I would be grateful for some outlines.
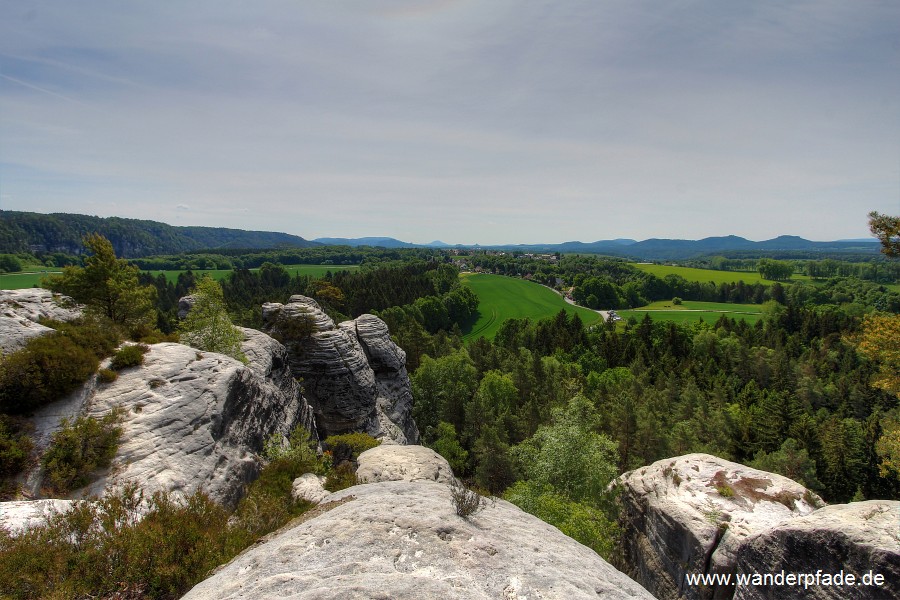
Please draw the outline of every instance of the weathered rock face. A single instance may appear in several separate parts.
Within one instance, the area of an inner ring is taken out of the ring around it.
[[[268,303],[263,306],[263,317],[267,332],[284,343],[289,352],[291,368],[295,377],[302,378],[304,391],[315,411],[317,426],[322,436],[363,430],[376,437],[388,437],[400,443],[417,443],[418,431],[411,416],[412,398],[408,376],[405,367],[405,354],[390,339],[386,325],[376,317],[368,314],[336,326],[313,299],[300,295],[291,297],[288,304]]]
[[[383,444],[359,454],[358,461],[357,476],[359,483],[373,483],[387,481],[415,481],[422,480],[449,484],[454,478],[450,464],[440,455],[427,447],[416,445]]]
[[[766,600],[776,598],[861,600],[875,598],[900,598],[900,502],[876,500],[849,504],[827,506],[809,515],[794,519],[775,528],[752,536],[740,547],[737,557],[737,572],[743,574],[792,573],[813,574],[820,573],[836,574],[841,572],[854,574],[857,578],[856,585],[817,585],[810,579],[810,586],[798,585],[774,586],[754,585],[740,586],[735,590],[734,600]],[[881,585],[859,585],[858,581],[869,572],[883,576]]]
[[[41,318],[65,321],[73,320],[81,316],[81,310],[70,298],[53,293],[47,289],[32,288],[19,290],[0,290],[0,351],[6,353],[21,349],[30,338],[49,333],[53,330],[38,323]]]
[[[0,503],[0,526],[14,535],[18,534],[37,525],[42,525],[47,517],[55,513],[67,512],[72,506],[74,501],[57,499],[46,499],[31,501],[13,501]]]
[[[110,487],[129,481],[137,482],[145,491],[163,490],[189,494],[202,487],[216,501],[232,505],[239,499],[243,485],[254,478],[260,468],[258,453],[272,434],[288,435],[296,424],[311,423],[311,412],[285,368],[286,356],[280,344],[260,333],[245,329],[244,351],[252,361],[249,367],[221,354],[201,352],[181,344],[164,343],[151,346],[143,366],[124,370],[114,383],[99,385],[85,407],[90,415],[99,416],[117,408],[123,410],[122,441],[109,473],[86,488],[85,493],[98,494]]]
[[[389,481],[355,486],[328,496],[317,508],[318,516],[284,529],[264,543],[250,549],[191,590],[184,599],[290,598],[299,599],[353,598],[528,599],[538,598],[649,599],[653,596],[586,547],[563,535],[560,531],[504,501],[496,500],[465,521],[456,515],[448,485],[426,481]]]
[[[703,587],[687,585],[685,574],[735,573],[737,548],[751,535],[813,512],[820,501],[818,497],[790,479],[704,454],[692,454],[671,459],[665,459],[623,475],[617,482],[622,491],[623,507],[621,515],[624,570],[658,598],[720,599],[732,597],[734,586]]]

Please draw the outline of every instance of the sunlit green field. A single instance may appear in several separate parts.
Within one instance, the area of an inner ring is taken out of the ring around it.
[[[523,318],[539,319],[554,316],[561,310],[579,315],[585,324],[591,324],[600,320],[600,314],[585,308],[570,305],[558,294],[552,290],[538,284],[521,279],[496,275],[464,273],[460,275],[463,284],[471,288],[479,298],[479,318],[464,336],[464,340],[473,340],[480,337],[493,338],[504,320]]]
[[[44,276],[60,271],[55,270],[46,272],[11,274],[0,274],[0,289],[22,289],[40,285],[40,281]],[[300,274],[315,277],[322,277],[328,272],[335,272],[339,270],[347,270],[358,269],[358,265],[289,265],[284,267],[291,275]],[[232,270],[194,270],[195,275],[208,274],[214,279],[221,280],[225,278],[230,274]],[[168,281],[175,283],[179,274],[184,270],[155,270],[147,271],[155,276],[163,273]],[[259,269],[250,269],[254,272]]]
[[[716,284],[725,283],[735,283],[739,281],[749,284],[761,283],[765,285],[773,285],[772,281],[763,279],[757,271],[725,271],[666,265],[635,263],[630,263],[635,267],[643,271],[662,278],[670,274],[678,275],[689,281],[712,282]],[[808,276],[796,274],[788,281],[792,283],[812,281]]]
[[[685,301],[680,305],[674,305],[669,301],[659,301],[635,310],[621,310],[617,313],[624,319],[628,320],[632,316],[639,320],[643,319],[648,313],[654,321],[672,321],[680,323],[703,321],[707,323],[715,323],[724,313],[730,318],[744,320],[750,324],[754,324],[763,317],[761,305],[689,301]]]

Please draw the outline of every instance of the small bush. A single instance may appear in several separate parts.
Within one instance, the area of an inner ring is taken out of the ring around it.
[[[338,466],[344,460],[355,461],[362,452],[380,445],[381,441],[376,439],[369,435],[364,433],[350,433],[330,436],[324,440],[324,444],[325,448],[331,451],[333,456],[334,466]]]
[[[476,492],[466,487],[454,477],[450,486],[451,496],[456,514],[465,519],[471,516],[483,508],[486,503],[485,498]]]
[[[330,492],[334,492],[354,486],[358,483],[353,462],[345,461],[335,467],[327,476],[323,487]]]
[[[91,350],[78,346],[70,337],[57,333],[30,339],[25,347],[0,359],[0,412],[11,414],[26,413],[63,397],[83,384],[97,369],[98,359]]]
[[[734,490],[731,486],[727,485],[721,485],[717,487],[717,492],[723,497],[729,498],[734,496]]]
[[[112,354],[122,340],[117,327],[110,321],[99,318],[85,318],[67,322],[48,320],[40,320],[41,324],[56,330],[59,335],[65,336],[72,340],[77,346],[91,350],[99,360]]]
[[[28,433],[31,427],[24,420],[0,414],[0,500],[6,500],[13,499],[17,489],[12,479],[27,468],[33,445]]]
[[[149,347],[142,344],[130,344],[124,346],[117,351],[113,357],[110,366],[113,370],[118,371],[143,364],[144,358],[144,354],[149,351]]]
[[[45,470],[45,480],[54,492],[62,495],[87,484],[90,473],[98,468],[109,466],[116,452],[121,434],[121,428],[117,426],[121,413],[114,411],[98,420],[90,417],[79,417],[73,422],[63,419],[62,428],[53,435],[50,446],[42,459],[42,463]]]
[[[99,380],[103,383],[111,383],[117,380],[118,376],[118,372],[114,370],[106,368],[101,368],[98,372],[98,376]]]
[[[678,297],[673,297],[672,300],[672,304],[675,305],[681,305],[683,302],[682,298]]]

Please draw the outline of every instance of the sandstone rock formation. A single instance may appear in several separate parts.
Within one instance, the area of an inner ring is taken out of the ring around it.
[[[306,473],[293,481],[291,493],[294,500],[303,500],[314,503],[319,503],[331,493],[324,489],[323,484],[326,478],[318,476],[313,473]]]
[[[24,346],[28,339],[49,333],[53,330],[38,323],[41,318],[63,321],[73,320],[81,316],[81,310],[70,298],[53,293],[47,289],[33,288],[17,290],[0,290],[0,352],[6,353],[15,351]]]
[[[900,502],[876,500],[826,507],[751,537],[742,544],[737,555],[737,572],[744,574],[790,573],[815,574],[819,571],[830,574],[842,572],[852,574],[858,579],[869,573],[882,575],[882,585],[801,585],[773,586],[757,585],[740,586],[735,590],[734,600],[765,600],[776,598],[860,600],[874,598],[900,598]]]
[[[72,506],[73,501],[57,499],[44,499],[31,501],[13,501],[0,503],[0,527],[15,535],[37,525],[42,525],[47,517],[55,513],[67,512]]]
[[[240,497],[244,484],[252,480],[261,466],[257,454],[272,434],[287,436],[296,424],[312,425],[312,415],[286,367],[287,357],[282,346],[259,332],[245,330],[244,351],[251,360],[250,367],[221,354],[201,352],[181,344],[165,343],[151,346],[142,366],[123,370],[114,383],[98,385],[85,410],[95,417],[116,409],[123,410],[122,440],[110,471],[85,489],[85,493],[96,494],[127,481],[135,481],[146,491],[163,490],[189,494],[201,488],[217,501],[233,505]]]
[[[813,512],[820,502],[817,496],[790,479],[704,454],[691,454],[663,460],[625,474],[616,482],[622,491],[623,507],[621,517],[624,570],[659,598],[719,599],[732,597],[734,586],[704,587],[686,585],[685,574],[735,573],[736,553],[741,543],[751,535]]]
[[[359,483],[373,483],[387,481],[432,481],[449,484],[454,477],[450,464],[440,455],[427,447],[415,445],[403,446],[392,444],[383,444],[359,454],[358,461],[357,476]]]
[[[355,486],[327,496],[312,517],[293,522],[264,542],[249,549],[186,594],[185,600],[287,597],[295,599],[356,598],[527,599],[547,598],[652,599],[649,593],[584,546],[567,537],[558,530],[502,500],[495,500],[467,520],[456,515],[448,485],[419,479],[415,481],[386,481]]]
[[[317,426],[322,436],[357,431],[364,431],[378,438],[386,437],[403,444],[417,442],[419,434],[411,415],[412,397],[405,365],[405,353],[391,341],[387,327],[380,319],[371,315],[364,315],[336,326],[331,318],[326,315],[315,300],[295,294],[287,304],[269,303],[262,306],[266,331],[288,347],[293,375],[302,379],[302,385],[315,413]]]

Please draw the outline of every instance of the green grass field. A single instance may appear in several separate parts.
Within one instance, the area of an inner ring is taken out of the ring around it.
[[[40,280],[47,275],[58,271],[49,271],[45,272],[8,274],[0,274],[0,289],[20,289],[33,287],[40,284]],[[289,265],[284,267],[291,275],[300,274],[315,277],[322,277],[329,271],[334,272],[339,270],[358,269],[358,265]],[[214,280],[221,280],[227,277],[231,270],[196,270],[194,274],[209,274]],[[165,275],[167,280],[174,283],[182,270],[148,271],[155,276],[161,273]],[[259,269],[250,269],[254,271]]]
[[[663,279],[666,275],[673,274],[678,275],[689,281],[712,282],[716,284],[725,283],[735,283],[739,281],[749,284],[761,283],[765,285],[771,285],[775,282],[762,279],[758,272],[752,271],[724,271],[665,265],[636,263],[631,263],[634,267]],[[794,275],[788,283],[813,282],[807,275]]]
[[[635,310],[621,310],[617,313],[624,319],[628,320],[632,316],[641,321],[647,313],[655,321],[672,321],[680,323],[686,323],[702,321],[709,323],[714,323],[724,314],[733,319],[742,319],[752,325],[762,318],[762,305],[748,304],[716,303],[712,302],[685,301],[680,305],[674,305],[669,301],[659,301]]]
[[[469,331],[464,332],[464,340],[469,341],[482,337],[493,338],[504,320],[523,318],[539,319],[554,316],[561,310],[579,315],[585,324],[591,324],[601,319],[599,314],[586,308],[570,305],[558,294],[552,290],[538,284],[520,279],[496,275],[464,273],[460,275],[462,283],[472,289],[479,298],[479,311],[481,315]]]

